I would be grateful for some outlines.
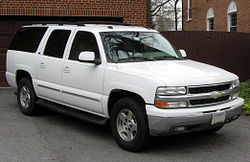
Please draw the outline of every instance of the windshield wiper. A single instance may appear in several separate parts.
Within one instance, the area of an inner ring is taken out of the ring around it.
[[[153,61],[154,59],[153,58],[143,57],[134,57],[134,59],[140,59],[137,61]]]
[[[177,60],[181,59],[173,56],[156,56],[152,58],[155,60],[168,60],[179,59]]]
[[[117,63],[120,62],[130,62],[131,59],[129,58],[120,58],[115,61],[113,61]]]
[[[154,59],[153,58],[141,57],[131,57],[129,58],[121,58],[115,61],[115,63],[122,62],[132,62],[147,61],[154,61]]]

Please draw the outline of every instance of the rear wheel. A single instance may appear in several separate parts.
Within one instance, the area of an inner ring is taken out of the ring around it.
[[[18,105],[20,109],[21,112],[25,115],[31,116],[34,115],[34,108],[36,97],[34,91],[33,86],[30,80],[26,78],[22,78],[19,82],[18,84],[17,93],[17,99]]]
[[[131,151],[137,151],[143,147],[146,143],[148,139],[149,134],[148,131],[148,126],[146,114],[144,104],[138,99],[127,98],[123,98],[118,101],[117,102],[114,106],[111,113],[111,130],[114,137],[119,146],[124,149]]]

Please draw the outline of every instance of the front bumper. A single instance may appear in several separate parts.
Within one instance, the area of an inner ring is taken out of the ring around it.
[[[161,136],[181,133],[185,133],[206,130],[211,129],[225,124],[230,122],[238,118],[242,112],[242,107],[244,103],[244,99],[238,98],[227,103],[217,105],[200,107],[194,108],[170,109],[161,109],[157,108],[153,105],[146,105],[146,109],[148,117],[148,120],[150,135],[155,136]],[[225,121],[212,125],[211,124],[213,114],[217,113],[225,113]],[[179,127],[185,128],[184,129],[178,130]]]

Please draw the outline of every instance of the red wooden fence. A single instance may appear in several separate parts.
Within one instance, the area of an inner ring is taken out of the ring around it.
[[[245,80],[250,79],[250,33],[240,33],[218,32],[205,32],[201,31],[197,32],[189,31],[182,32],[161,32],[177,49],[185,49],[189,58],[195,60],[219,67],[236,74],[239,76],[241,81]]]

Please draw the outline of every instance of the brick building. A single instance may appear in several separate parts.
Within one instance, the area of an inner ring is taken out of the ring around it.
[[[36,21],[88,21],[92,20],[101,21],[116,21],[128,23],[138,26],[149,26],[150,20],[150,0],[10,0],[0,0],[0,86],[7,86],[4,75],[6,68],[5,69],[6,51],[10,41],[14,34],[20,26],[33,23]]]
[[[185,31],[229,31],[246,32],[250,33],[250,0],[183,0],[183,25]]]

